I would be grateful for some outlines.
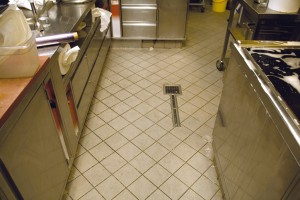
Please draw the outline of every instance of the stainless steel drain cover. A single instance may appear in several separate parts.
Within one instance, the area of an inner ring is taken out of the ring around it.
[[[181,95],[182,93],[181,87],[180,85],[176,85],[164,84],[163,87],[164,94],[170,95],[170,100],[172,116],[173,127],[180,127],[181,125],[179,115],[179,110],[177,100],[177,95]]]
[[[164,94],[171,95],[181,95],[182,93],[181,87],[180,85],[176,85],[164,84],[163,86],[163,90]]]

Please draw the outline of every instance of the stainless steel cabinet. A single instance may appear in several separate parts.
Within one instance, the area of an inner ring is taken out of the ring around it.
[[[12,192],[15,193],[17,189],[25,200],[59,199],[63,193],[65,184],[68,174],[68,166],[59,137],[59,127],[57,123],[57,119],[53,114],[51,106],[55,106],[47,97],[43,85],[41,85],[36,92],[14,125],[7,130],[7,135],[1,134],[0,153],[0,159],[3,164],[1,172],[1,177],[11,177],[11,180],[6,180],[8,187],[13,188]],[[18,200],[20,198],[16,196]]]
[[[156,38],[157,22],[157,8],[156,1],[152,0],[145,0],[141,1],[133,0],[122,1],[121,9],[122,11],[122,36],[126,38],[143,39],[152,39]]]
[[[181,40],[185,38],[186,28],[187,16],[188,4],[188,0],[157,0],[158,4],[158,23],[157,38],[159,39],[163,39],[167,40],[170,39],[177,40]]]
[[[270,115],[264,104],[261,97],[252,86],[253,82],[250,81],[250,76],[245,74],[241,66],[237,61],[232,53],[229,65],[224,75],[224,86],[213,133],[213,144],[215,155],[216,166],[220,175],[220,180],[225,196],[225,200],[230,200],[253,199],[257,200],[272,199],[299,199],[299,192],[293,196],[298,195],[297,198],[288,198],[289,193],[299,179],[300,168],[284,139],[274,120]]]

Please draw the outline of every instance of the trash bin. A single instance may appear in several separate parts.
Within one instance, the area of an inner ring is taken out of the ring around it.
[[[212,10],[215,12],[224,12],[226,8],[227,2],[227,0],[213,0],[212,5]]]

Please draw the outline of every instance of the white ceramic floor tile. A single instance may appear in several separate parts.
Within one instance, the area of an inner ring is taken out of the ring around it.
[[[193,169],[190,165],[186,164],[182,166],[174,175],[184,183],[188,186],[190,186],[202,175],[197,170]]]
[[[207,158],[201,154],[200,153],[196,153],[188,162],[188,164],[190,164],[193,168],[197,169],[200,173],[204,173],[212,164],[212,161]]]
[[[108,138],[114,134],[116,133],[116,129],[115,131],[110,125],[106,124],[102,126],[95,130],[94,133],[103,140],[107,139]]]
[[[219,189],[217,185],[212,182],[207,178],[205,176],[201,176],[199,180],[197,180],[195,184],[192,187],[192,189],[206,200],[208,200],[212,198],[216,193],[218,190]]]
[[[152,138],[152,139],[157,140],[163,136],[167,133],[167,131],[161,127],[157,125],[153,125],[153,126],[146,130],[145,133]]]
[[[129,140],[135,139],[134,138],[137,136],[142,133],[142,131],[131,124],[121,130],[119,132],[125,137]]]
[[[173,173],[181,167],[184,163],[184,161],[182,160],[174,154],[173,153],[169,153],[169,154],[164,157],[164,158],[159,161],[160,164],[170,172]]]
[[[169,172],[158,164],[156,164],[143,175],[147,178],[154,184],[158,187],[164,182],[171,176],[171,173]]]
[[[78,199],[87,193],[94,188],[93,187],[83,176],[82,176],[80,176],[68,184],[66,189],[67,189],[69,195],[73,200],[77,200]]]
[[[99,164],[97,164],[88,170],[83,174],[86,179],[94,186],[96,186],[97,185],[110,176],[110,174],[102,165],[98,163]]]
[[[125,160],[129,161],[131,160],[139,154],[141,153],[141,150],[135,146],[135,145],[130,142],[129,142],[123,146],[119,149],[117,150],[118,154],[122,156]]]
[[[86,171],[90,168],[94,166],[97,162],[97,160],[88,152],[87,152],[83,154],[78,157],[74,160],[74,166],[82,173]]]
[[[102,161],[105,158],[110,155],[114,152],[106,143],[103,142],[99,144],[90,150],[90,152],[98,161]]]
[[[160,144],[156,142],[157,143],[155,143],[147,149],[145,151],[146,154],[150,156],[150,157],[156,161],[158,161],[166,155],[169,151],[164,147]]]
[[[128,141],[125,137],[118,133],[115,134],[107,139],[106,138],[105,143],[109,145],[112,149],[116,151],[118,149],[128,142]]]
[[[139,177],[142,175],[134,168],[129,164],[127,164],[124,166],[115,173],[114,175],[121,183],[127,187],[128,186],[133,182]]]
[[[190,189],[179,199],[182,200],[204,200],[201,196],[194,192],[194,191]]]
[[[136,180],[133,184],[131,184],[128,188],[139,200],[146,199],[155,189],[156,191],[156,187],[149,181],[143,176],[140,177],[140,178]]]
[[[119,169],[126,164],[126,161],[116,153],[114,153],[112,154],[103,160],[102,159],[101,163],[106,169],[112,173],[113,173]]]
[[[147,135],[143,133],[141,134],[132,140],[133,145],[134,144],[142,150],[144,150],[148,148],[148,147],[154,143],[154,140],[150,137]]]
[[[97,200],[95,199],[100,200],[104,200],[104,198],[100,195],[96,189],[94,189],[92,190],[86,194],[81,198],[78,200]]]
[[[180,180],[173,176],[171,176],[160,188],[163,192],[167,194],[171,199],[179,199],[185,192],[188,188],[185,184],[183,184]]]
[[[196,150],[195,150],[186,144],[184,143],[182,143],[178,145],[172,152],[177,156],[183,160],[186,161],[190,159],[196,152]]]
[[[126,189],[122,191],[119,195],[114,198],[114,200],[137,200],[137,198],[131,193]]]
[[[124,187],[115,177],[111,176],[110,177],[97,186],[96,188],[98,191],[104,198],[108,200],[112,199],[120,193],[124,188]]]
[[[174,149],[181,141],[182,140],[180,140],[171,134],[168,134],[164,135],[161,139],[160,138],[158,142],[170,151]]]
[[[130,164],[137,169],[140,173],[144,173],[145,172],[155,164],[155,161],[148,156],[144,153],[142,153],[137,156],[137,157],[130,161]]]
[[[81,137],[80,142],[80,143],[84,148],[88,150],[97,145],[102,141],[97,135],[93,133],[90,133],[88,134],[83,137]]]

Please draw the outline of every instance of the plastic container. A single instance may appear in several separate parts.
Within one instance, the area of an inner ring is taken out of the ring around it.
[[[0,46],[0,78],[15,78],[30,77],[34,75],[37,70],[39,66],[39,59],[36,45],[35,41],[35,37],[32,35],[29,40],[26,41],[23,45],[15,46]]]
[[[212,5],[212,10],[215,12],[224,12],[226,10],[227,0],[213,0]]]

